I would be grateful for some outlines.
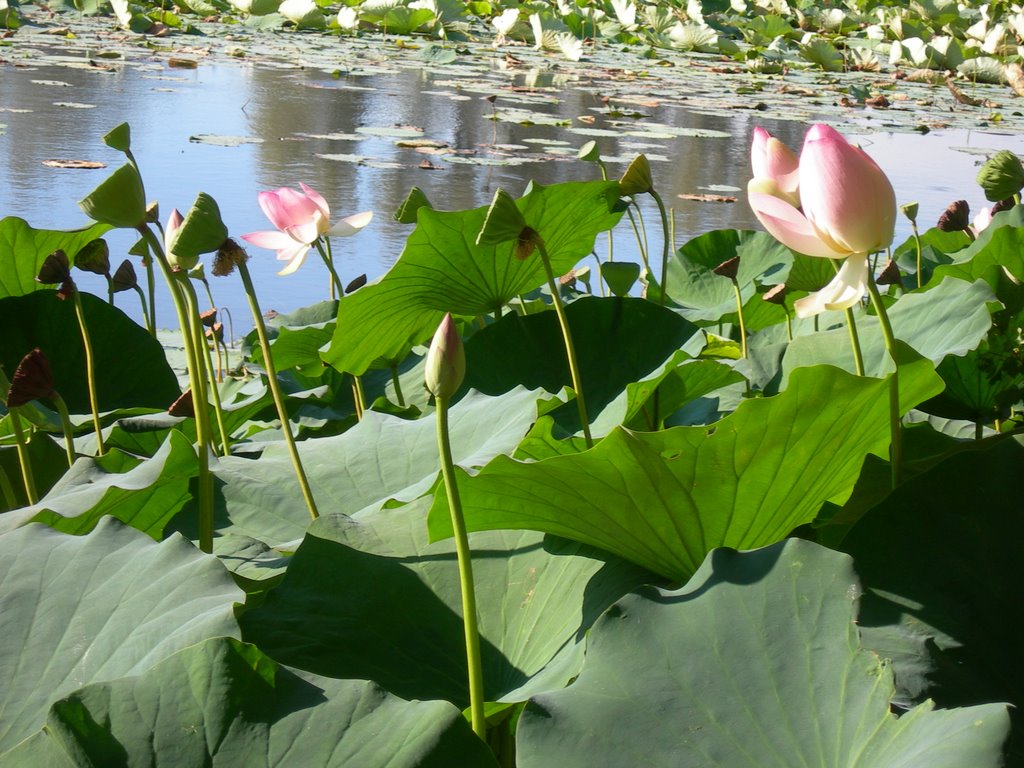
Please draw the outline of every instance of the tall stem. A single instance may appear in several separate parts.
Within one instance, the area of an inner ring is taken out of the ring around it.
[[[17,499],[12,485],[4,470],[0,467],[0,492],[2,492],[5,506],[7,510],[11,510],[17,507]]]
[[[638,247],[638,251],[645,270],[649,273],[649,263],[647,251],[642,237],[637,225],[637,222],[632,210],[632,205],[627,207],[627,213]]]
[[[448,398],[437,397],[436,401],[437,435],[441,466],[449,507],[455,540],[460,580],[462,607],[467,660],[472,729],[479,738],[486,740],[486,722],[484,710],[484,693],[477,613],[470,548],[459,494],[455,478],[448,429]]]
[[[141,311],[145,325],[150,334],[155,337],[156,333],[153,322],[147,310],[146,299],[145,295],[141,287],[135,285],[134,287],[140,299]]]
[[[155,271],[153,265],[153,256],[150,256],[145,262],[147,277],[147,285],[149,304],[149,310],[147,319],[149,323],[149,329],[151,334],[155,339],[157,332],[156,325],[155,280]]]
[[[922,246],[916,222],[911,221],[913,237],[914,237],[916,250],[916,276],[917,288],[922,288]]]
[[[281,423],[284,436],[302,494],[312,519],[319,517],[319,513],[303,467],[291,429],[291,425],[277,378],[270,345],[262,313],[259,306],[250,274],[244,261],[240,261],[237,265],[245,290],[253,317],[268,376],[268,382]]]
[[[891,437],[890,456],[892,475],[892,486],[895,490],[901,481],[902,443],[899,392],[899,365],[896,352],[895,337],[885,307],[874,280],[873,274],[869,272],[868,279],[868,289],[874,306],[879,319],[886,347],[894,364],[895,369],[890,379],[890,421]]]
[[[854,314],[852,308],[847,308],[844,312],[853,354],[856,374],[859,376],[864,376],[865,372],[861,347],[859,341],[859,337]]]
[[[205,380],[200,365],[183,293],[167,261],[160,241],[148,226],[143,225],[139,229],[150,248],[150,259],[158,262],[173,301],[179,325],[181,329],[195,414],[198,472],[197,487],[198,524],[200,548],[203,552],[212,553],[214,520],[213,503],[213,478],[209,468],[209,458],[212,432],[207,405]]]
[[[340,278],[334,268],[330,243],[329,239],[319,239],[314,243],[331,276],[330,293],[330,298],[332,301],[343,296],[343,287]]]
[[[659,305],[664,307],[666,299],[667,271],[671,239],[668,215],[662,199],[658,193],[652,187],[650,194],[655,201],[658,207],[662,225],[663,237],[663,243],[661,267],[659,298]],[[742,311],[741,313],[741,325],[742,323]]]
[[[102,428],[99,416],[98,403],[95,381],[95,364],[91,342],[86,323],[83,309],[79,292],[76,287],[72,292],[85,355],[87,383],[92,417],[97,444],[97,454],[101,456],[105,453],[105,448],[102,435]]]
[[[27,440],[22,429],[20,417],[16,408],[9,408],[9,412],[16,443],[23,484],[27,499],[30,505],[37,503],[38,499],[30,458],[28,452]]]
[[[51,399],[55,406],[62,424],[62,429],[64,434],[66,451],[69,468],[73,465],[76,459],[73,438],[73,428],[68,409],[64,400],[58,393],[52,392]]]
[[[748,357],[747,336],[743,309],[742,294],[736,277],[731,279],[733,285],[736,301],[739,326],[741,341],[741,356],[744,360]],[[662,290],[662,299],[664,296],[664,290]],[[664,289],[664,283],[661,288]]]
[[[392,381],[395,392],[396,399],[399,406],[404,408],[406,405],[401,387],[397,363],[392,363],[390,366]]]
[[[555,279],[544,243],[537,237],[535,241],[547,278],[549,287],[552,293],[553,303],[562,331],[573,387],[575,391],[580,420],[587,448],[591,448],[593,445],[582,385],[570,330],[561,300],[558,285]]]
[[[198,308],[198,299],[191,281],[187,275],[183,275],[180,283],[190,317],[190,329],[199,366],[203,373],[205,383],[209,383],[209,390],[212,400],[219,433],[222,452],[222,456],[228,456],[230,452],[228,434],[225,426],[217,381],[213,369],[210,352],[206,339]]]

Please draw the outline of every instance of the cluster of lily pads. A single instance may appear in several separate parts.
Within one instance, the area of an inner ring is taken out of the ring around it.
[[[715,230],[676,246],[647,159],[638,155],[621,178],[531,186],[519,199],[500,189],[488,206],[445,212],[414,188],[394,213],[411,231],[396,265],[377,282],[344,284],[328,242],[368,223],[366,214],[331,223],[330,194],[305,187],[262,193],[258,200],[276,230],[245,235],[295,268],[313,252],[329,265],[334,298],[265,321],[240,248],[208,194],[162,228],[123,124],[104,138],[126,161],[80,203],[95,224],[73,232],[37,228],[13,216],[0,221],[0,362],[6,375],[0,431],[0,670],[0,763],[6,766],[188,765],[545,766],[643,765],[940,767],[1023,765],[1022,695],[1019,477],[1024,387],[1024,166],[1008,152],[990,159],[979,180],[998,210],[974,220],[956,203],[937,225],[915,233],[885,255],[899,197],[871,160],[826,126],[812,128],[800,158],[762,131],[755,134],[750,202],[770,232]],[[159,339],[105,300],[76,290],[75,269],[100,271],[118,288],[135,266],[167,280],[181,326],[182,372]],[[219,338],[195,288],[208,280],[243,279],[256,323],[241,357],[215,363]],[[663,210],[660,245],[639,265],[615,260],[611,246],[646,194]],[[117,227],[140,235],[116,281],[102,237]]]
[[[140,33],[199,32],[196,22],[215,20],[269,30],[285,26],[303,29],[325,29],[344,36],[370,32],[402,36],[416,34],[453,42],[485,39],[497,46],[520,43],[559,52],[571,60],[580,60],[594,45],[632,48],[656,58],[665,49],[719,54],[735,59],[754,72],[777,73],[792,68],[877,71],[888,67],[958,72],[969,80],[1024,85],[1017,62],[1024,37],[1024,9],[1013,3],[970,3],[953,0],[921,0],[906,4],[853,0],[838,5],[810,0],[690,0],[686,3],[627,0],[559,0],[555,3],[531,0],[346,0],[340,4],[324,0],[182,0],[176,3],[135,3],[128,0],[68,0],[75,8],[85,14],[112,13],[121,27]],[[0,2],[0,25],[14,29],[32,18],[33,5],[21,8],[17,0]]]

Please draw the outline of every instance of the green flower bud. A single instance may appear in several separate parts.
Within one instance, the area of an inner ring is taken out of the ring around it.
[[[458,390],[462,383],[465,373],[465,356],[463,344],[455,323],[448,312],[440,324],[433,338],[426,358],[425,371],[425,384],[428,391],[436,398],[449,398]]]
[[[1019,193],[1024,186],[1024,166],[1019,158],[1012,152],[1008,150],[1003,150],[998,152],[983,164],[977,176],[977,181],[984,191],[986,198],[990,201],[999,201],[1013,196]]]

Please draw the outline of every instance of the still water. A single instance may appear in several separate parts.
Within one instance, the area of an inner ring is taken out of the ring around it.
[[[436,208],[457,209],[486,205],[499,186],[518,196],[529,180],[546,183],[598,177],[598,167],[575,160],[577,148],[594,137],[614,178],[639,151],[649,155],[658,191],[675,211],[676,242],[716,228],[758,228],[742,192],[749,177],[748,147],[753,126],[759,123],[797,149],[806,123],[768,119],[749,109],[724,114],[689,109],[682,99],[661,98],[609,104],[597,89],[561,83],[549,73],[504,73],[501,84],[475,88],[473,79],[421,68],[336,76],[317,70],[225,63],[178,69],[159,62],[103,70],[88,66],[36,65],[30,60],[0,65],[0,216],[18,216],[41,228],[73,228],[87,223],[76,203],[124,159],[101,143],[100,136],[127,120],[150,200],[159,200],[163,219],[173,206],[185,211],[199,190],[213,195],[233,236],[270,227],[256,203],[257,191],[305,182],[325,195],[335,217],[372,209],[375,221],[355,238],[333,242],[341,276],[345,282],[363,273],[375,280],[398,258],[410,227],[394,222],[391,215],[413,185],[421,187]],[[899,202],[919,201],[921,227],[930,227],[950,201],[965,197],[976,211],[985,201],[973,178],[988,149],[1008,148],[1024,155],[1024,138],[1012,135],[951,130],[922,135],[875,132],[860,136],[846,128],[891,176]],[[328,275],[314,252],[296,275],[279,278],[272,252],[251,248],[251,267],[263,308],[285,312],[327,297]],[[240,332],[250,326],[238,278],[212,280],[217,303],[230,308]],[[416,128],[415,135],[458,150],[475,165],[396,145],[395,126]],[[616,233],[616,258],[638,260],[633,237],[625,222]],[[51,159],[100,161],[109,166],[102,170],[58,169],[42,164]],[[134,239],[122,232],[109,235],[113,267],[122,261]],[[705,193],[738,197],[735,203],[683,201],[677,195]],[[653,254],[661,252],[654,206],[645,211]],[[523,111],[551,116],[553,124],[522,125],[513,118]],[[158,323],[164,327],[175,323],[168,297],[158,299]],[[118,305],[139,320],[136,297],[120,293]],[[105,288],[83,275],[82,286],[104,296]],[[909,225],[900,217],[897,243],[909,234]],[[671,136],[674,127],[692,135]]]

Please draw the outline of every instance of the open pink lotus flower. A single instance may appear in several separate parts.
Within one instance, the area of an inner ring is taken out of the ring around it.
[[[893,238],[896,216],[895,194],[890,182],[877,164],[860,149],[851,145],[835,130],[825,124],[816,124],[808,130],[795,170],[793,153],[762,129],[756,129],[752,149],[753,178],[748,185],[748,201],[754,213],[770,234],[792,250],[810,256],[844,260],[835,278],[822,289],[796,302],[794,306],[798,317],[810,317],[827,310],[842,310],[857,304],[867,291],[868,255],[887,246]]]
[[[242,235],[243,239],[258,247],[277,251],[277,259],[289,262],[278,274],[289,275],[296,271],[302,264],[311,246],[324,235],[346,237],[357,233],[371,221],[373,213],[369,211],[353,215],[340,220],[334,226],[330,226],[330,210],[325,198],[304,183],[300,183],[301,191],[286,187],[258,193],[258,201],[261,208],[276,230],[254,232]]]

